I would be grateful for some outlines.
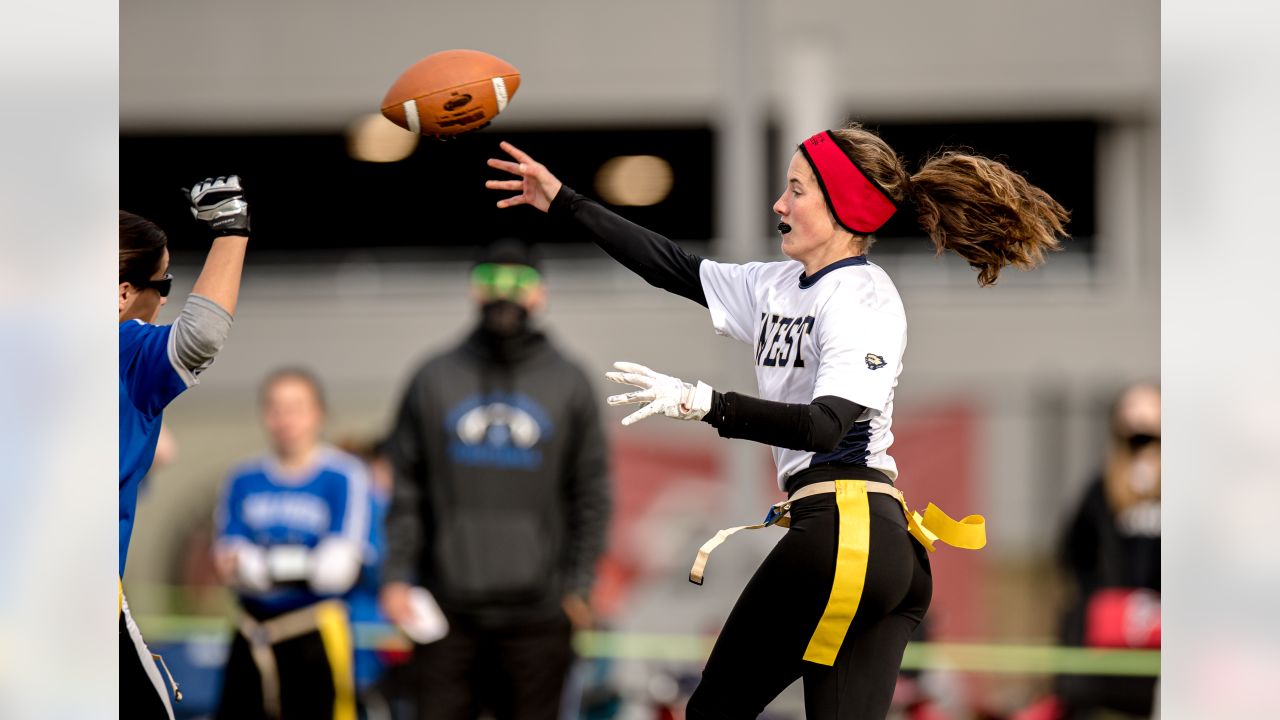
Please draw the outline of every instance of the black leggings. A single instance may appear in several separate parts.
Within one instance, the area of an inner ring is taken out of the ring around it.
[[[172,720],[174,716],[169,701],[169,691],[149,650],[142,638],[129,612],[127,602],[122,599],[122,606],[119,615],[119,717],[146,720]]]
[[[888,712],[906,643],[928,609],[932,593],[932,580],[926,550],[908,534],[902,508],[895,498],[881,494],[869,494],[870,541],[864,590],[856,613],[833,666],[818,665],[801,659],[826,606],[834,577],[839,523],[835,494],[821,494],[796,501],[791,507],[791,526],[748,583],[723,627],[686,711],[686,720],[756,718],[769,702],[797,678],[803,678],[806,715],[809,720],[882,719]]]

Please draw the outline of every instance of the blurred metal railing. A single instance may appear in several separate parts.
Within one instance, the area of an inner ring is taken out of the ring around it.
[[[1159,676],[1161,658],[1159,650],[1104,649],[1043,645],[940,642],[913,642],[907,647],[902,666],[906,670],[942,670],[955,672],[1032,675]],[[715,638],[708,635],[601,631],[578,632],[573,642],[581,657],[695,663],[706,660]],[[145,615],[135,618],[150,643],[176,643],[225,644],[233,627],[226,618],[212,616]],[[355,646],[362,649],[409,650],[410,642],[396,629],[386,623],[354,623]]]

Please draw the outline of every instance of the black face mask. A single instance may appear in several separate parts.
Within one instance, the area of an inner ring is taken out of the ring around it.
[[[481,305],[481,326],[485,333],[497,339],[503,339],[515,337],[526,333],[529,328],[529,312],[525,307],[509,300],[494,300]]]

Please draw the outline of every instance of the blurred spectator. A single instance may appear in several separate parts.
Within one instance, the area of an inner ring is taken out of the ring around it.
[[[352,638],[346,605],[340,598],[352,588],[361,569],[369,536],[370,512],[368,472],[360,460],[320,441],[326,408],[321,387],[313,375],[302,369],[284,369],[271,374],[263,384],[261,395],[263,419],[271,445],[270,452],[237,468],[229,478],[217,513],[215,559],[220,574],[236,591],[244,614],[233,637],[217,717],[229,719],[355,717],[355,691],[352,667]]]
[[[1068,527],[1061,547],[1061,559],[1075,593],[1063,623],[1063,641],[1066,645],[1121,648],[1160,648],[1160,390],[1153,385],[1135,385],[1124,390],[1112,409],[1109,449],[1102,475],[1089,486]],[[1056,682],[1063,718],[1091,718],[1103,713],[1150,717],[1153,709],[1156,678],[1135,677],[1064,676]]]
[[[338,443],[339,447],[362,459],[369,469],[371,519],[368,538],[359,578],[346,597],[352,623],[356,629],[355,674],[357,689],[362,696],[374,686],[385,670],[384,654],[378,641],[377,625],[389,622],[379,607],[380,572],[386,544],[384,524],[392,493],[393,471],[380,442],[347,441]]]
[[[509,240],[488,248],[472,272],[471,287],[480,321],[461,343],[422,364],[407,388],[387,447],[396,475],[387,526],[388,548],[381,600],[388,617],[403,627],[413,622],[412,585],[419,582],[434,595],[450,624],[447,637],[414,649],[420,718],[468,718],[482,706],[499,718],[556,718],[571,657],[571,629],[591,626],[590,593],[610,511],[605,442],[590,382],[529,320],[544,307],[546,295],[537,260],[529,247]]]

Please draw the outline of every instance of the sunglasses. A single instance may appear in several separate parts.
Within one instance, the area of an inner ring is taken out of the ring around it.
[[[1136,452],[1149,445],[1160,443],[1160,436],[1141,433],[1137,433],[1125,436],[1120,439],[1126,444],[1130,451]]]
[[[171,274],[167,273],[163,276],[155,279],[135,280],[128,281],[140,290],[148,289],[154,289],[162,297],[167,297],[171,290],[173,278]]]
[[[540,274],[533,268],[525,265],[511,264],[481,263],[475,266],[472,271],[471,278],[472,285],[487,299],[507,299],[524,296],[539,286],[541,281]]]

